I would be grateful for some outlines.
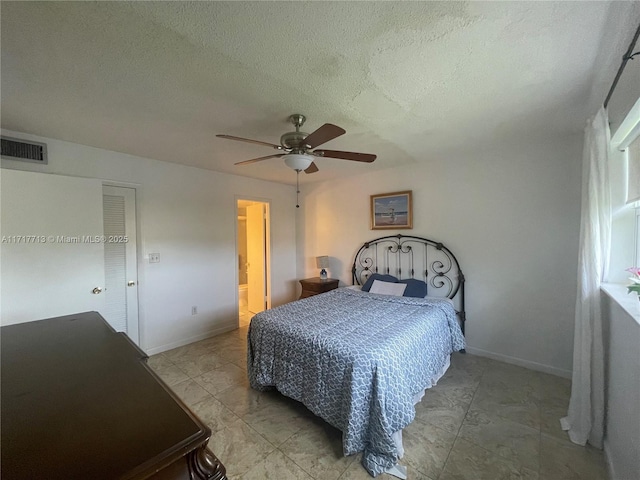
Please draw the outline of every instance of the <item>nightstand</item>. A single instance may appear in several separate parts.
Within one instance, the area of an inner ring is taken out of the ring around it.
[[[319,277],[311,278],[300,280],[302,287],[302,291],[300,299],[306,298],[311,296],[327,292],[332,290],[338,288],[339,279],[322,279]]]

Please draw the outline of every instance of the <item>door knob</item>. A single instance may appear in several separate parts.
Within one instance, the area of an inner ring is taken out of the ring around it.
[[[95,287],[92,291],[93,294],[99,294],[104,290],[100,287]]]
[[[128,281],[127,283],[127,287],[128,286],[130,287],[135,286],[135,281]]]

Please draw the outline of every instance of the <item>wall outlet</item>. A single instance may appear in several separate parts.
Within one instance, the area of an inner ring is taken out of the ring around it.
[[[198,307],[196,306],[192,306],[191,314],[193,315],[197,315],[198,311]]]
[[[149,263],[158,263],[160,262],[160,258],[159,253],[149,253]]]

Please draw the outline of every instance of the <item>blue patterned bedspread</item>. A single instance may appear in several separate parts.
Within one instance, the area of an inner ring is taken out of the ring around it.
[[[250,383],[254,389],[263,390],[274,387],[283,394],[301,402],[314,413],[343,432],[343,448],[345,456],[363,452],[363,465],[374,477],[398,462],[398,452],[391,435],[410,424],[415,415],[413,396],[432,386],[432,381],[444,368],[451,353],[464,348],[465,344],[453,307],[448,301],[381,295],[342,288],[281,306],[254,316],[250,325],[248,339],[248,371]]]

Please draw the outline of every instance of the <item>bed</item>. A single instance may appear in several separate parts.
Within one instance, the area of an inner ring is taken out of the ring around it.
[[[455,256],[442,244],[420,237],[398,235],[383,237],[367,242],[357,251],[352,268],[353,287],[342,288],[287,304],[253,316],[248,332],[248,374],[251,387],[258,390],[276,388],[280,393],[303,403],[307,408],[343,432],[343,449],[345,456],[363,452],[362,466],[373,476],[386,472],[406,478],[406,472],[397,463],[403,454],[401,432],[415,418],[415,405],[426,389],[432,387],[447,370],[451,352],[464,349],[464,277]],[[366,291],[379,286],[382,277],[387,288],[393,283],[407,283],[407,288],[422,287],[417,296],[393,296]]]

